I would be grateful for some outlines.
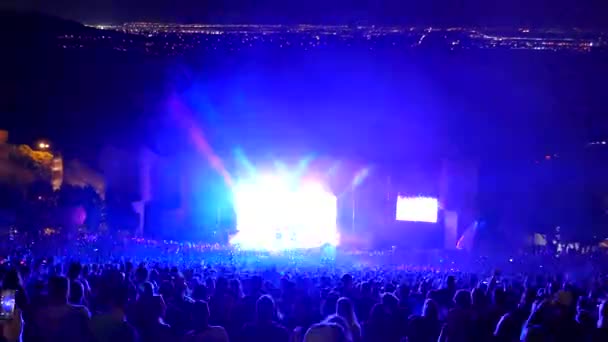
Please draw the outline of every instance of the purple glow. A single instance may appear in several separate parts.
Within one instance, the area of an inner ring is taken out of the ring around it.
[[[406,197],[398,196],[397,203],[396,220],[401,221],[427,222],[436,224],[438,216],[438,201],[436,198],[426,197]]]
[[[245,250],[267,250],[274,251],[294,249],[316,248],[326,244],[336,246],[339,242],[336,224],[337,210],[337,198],[319,183],[315,182],[290,182],[288,177],[270,175],[238,183],[233,189],[238,233],[230,239],[230,243],[236,245]]]

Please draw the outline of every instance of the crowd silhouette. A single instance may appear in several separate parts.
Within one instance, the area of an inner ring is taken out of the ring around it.
[[[136,263],[122,261],[102,263],[33,263],[2,267],[2,288],[16,290],[16,309],[14,319],[1,321],[3,341],[66,341],[127,342],[137,341],[238,342],[387,342],[570,341],[608,341],[608,305],[604,298],[608,289],[608,279],[600,276],[578,282],[557,274],[491,274],[486,278],[482,274],[401,269],[386,267],[354,267],[347,272],[328,268],[306,269],[274,267],[244,270],[237,266],[183,265],[164,263]]]

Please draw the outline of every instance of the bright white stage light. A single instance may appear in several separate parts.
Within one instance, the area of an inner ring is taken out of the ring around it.
[[[321,184],[313,182],[291,182],[286,178],[274,176],[264,176],[257,179],[239,183],[234,187],[233,191],[238,233],[230,240],[231,244],[238,245],[241,249],[252,250],[269,250],[274,251],[294,249],[316,248],[326,244],[337,246],[339,242],[336,224],[337,214],[337,199],[332,193],[325,190]]]
[[[437,198],[425,197],[406,197],[398,196],[397,201],[396,220],[401,221],[427,222],[432,223],[436,223],[438,218],[438,209],[439,207]]]

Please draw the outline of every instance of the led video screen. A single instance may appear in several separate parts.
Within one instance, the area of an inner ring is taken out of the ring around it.
[[[398,196],[396,210],[396,221],[403,221],[437,223],[439,206],[437,198],[427,197],[414,197]]]

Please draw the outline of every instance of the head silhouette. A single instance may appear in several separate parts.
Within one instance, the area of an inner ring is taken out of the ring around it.
[[[275,309],[275,304],[273,298],[268,295],[263,295],[257,300],[256,305],[256,317],[258,321],[272,321],[274,317]]]
[[[194,303],[192,311],[192,315],[193,321],[196,326],[207,327],[208,325],[210,313],[208,303],[201,300]]]

